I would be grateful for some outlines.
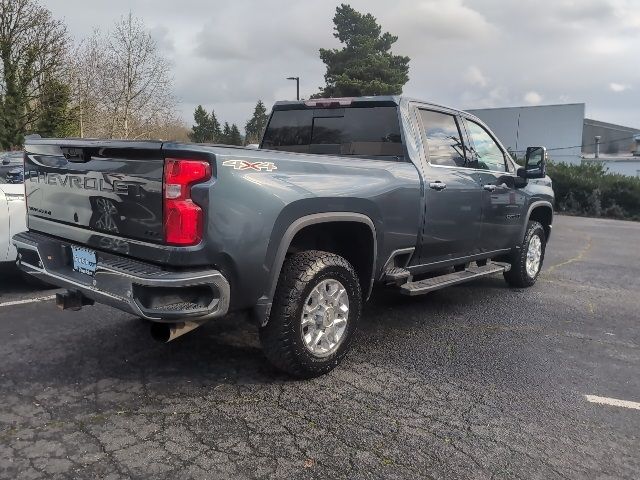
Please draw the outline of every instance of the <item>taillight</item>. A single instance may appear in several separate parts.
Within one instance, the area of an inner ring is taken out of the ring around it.
[[[191,200],[191,185],[208,180],[211,176],[211,167],[207,161],[179,159],[166,159],[164,166],[163,194],[164,198],[164,225],[165,243],[184,246],[198,244],[202,238],[204,221],[202,209]]]

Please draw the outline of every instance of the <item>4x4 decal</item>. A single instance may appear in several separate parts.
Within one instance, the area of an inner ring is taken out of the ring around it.
[[[221,165],[231,167],[235,170],[251,170],[260,171],[264,170],[270,172],[277,169],[276,165],[272,162],[251,162],[244,160],[226,160]]]

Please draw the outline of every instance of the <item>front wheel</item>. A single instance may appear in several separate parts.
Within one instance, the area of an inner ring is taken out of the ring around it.
[[[543,263],[546,244],[546,235],[543,227],[538,221],[530,221],[527,226],[527,230],[520,249],[515,253],[511,263],[511,269],[504,273],[504,278],[510,286],[523,288],[533,286],[536,281]]]
[[[292,255],[285,262],[279,279],[269,320],[266,326],[260,328],[260,337],[264,352],[269,361],[279,369],[296,377],[309,378],[327,373],[338,365],[349,350],[361,313],[361,290],[356,273],[348,261],[337,255],[320,251],[307,251]]]

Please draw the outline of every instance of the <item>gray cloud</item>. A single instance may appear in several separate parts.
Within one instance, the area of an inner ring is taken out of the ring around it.
[[[173,38],[169,29],[167,26],[159,24],[151,28],[149,32],[151,36],[154,40],[158,46],[159,50],[163,53],[167,55],[172,55],[175,51],[175,47]]]
[[[637,47],[640,43],[640,13],[634,0],[521,0],[514,2],[494,0],[352,0],[353,8],[373,13],[387,30],[400,37],[393,50],[411,57],[410,81],[404,91],[412,96],[463,108],[516,105],[534,101],[543,103],[586,102],[588,115],[604,120],[640,126],[640,71],[637,67]],[[183,118],[189,123],[196,104],[215,109],[221,119],[243,124],[259,97],[269,104],[279,99],[290,98],[295,94],[294,84],[284,79],[290,75],[300,75],[302,96],[310,96],[323,82],[324,66],[318,58],[318,49],[336,46],[332,33],[332,18],[338,1],[298,0],[246,0],[239,2],[212,0],[155,0],[93,0],[89,9],[84,0],[44,0],[55,16],[64,18],[73,34],[80,38],[96,25],[104,28],[129,10],[143,18],[173,69],[176,96],[180,99]]]

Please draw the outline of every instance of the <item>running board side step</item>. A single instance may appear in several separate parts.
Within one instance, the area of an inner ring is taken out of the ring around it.
[[[384,275],[384,280],[389,283],[395,283],[399,285],[405,282],[410,280],[411,276],[410,271],[404,268],[395,266],[393,267],[389,267],[385,270]]]
[[[499,264],[490,262],[483,266],[471,266],[462,271],[433,277],[418,281],[412,282],[408,282],[400,286],[401,293],[411,296],[414,296],[423,294],[450,286],[469,281],[485,276],[510,270],[510,264]]]

